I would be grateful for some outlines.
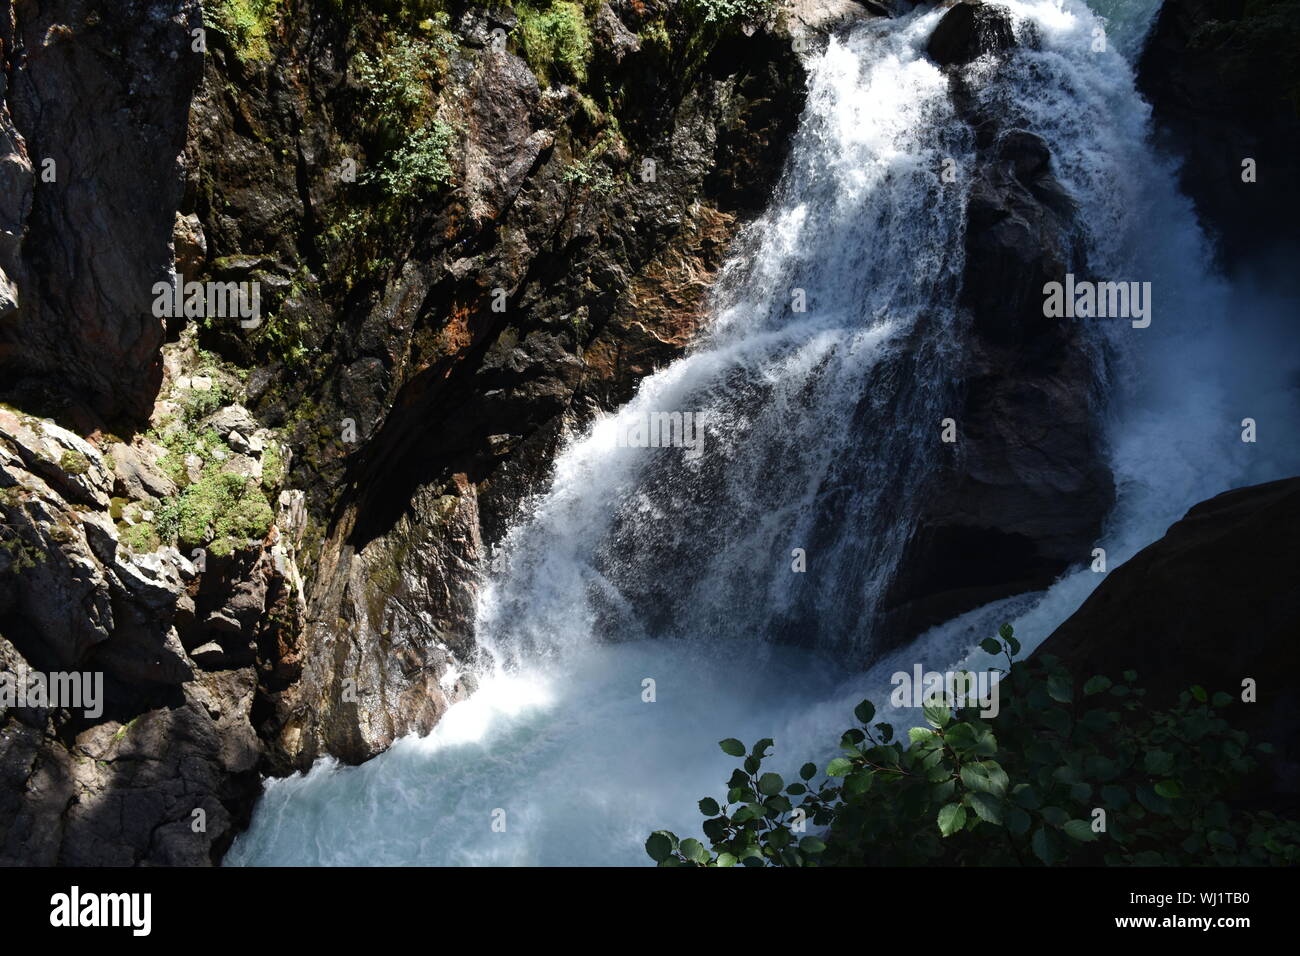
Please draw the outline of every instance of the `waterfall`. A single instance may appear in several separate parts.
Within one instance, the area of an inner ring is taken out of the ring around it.
[[[733,763],[714,743],[724,736],[776,738],[780,771],[823,756],[863,695],[882,701],[889,674],[919,661],[933,669],[982,661],[973,644],[1006,619],[1028,638],[1042,639],[1084,599],[1101,577],[1083,569],[1044,592],[1001,601],[931,631],[859,673],[846,674],[843,661],[871,657],[871,610],[902,546],[914,489],[933,464],[933,437],[949,394],[946,370],[958,342],[956,302],[962,262],[965,190],[935,175],[944,159],[973,162],[973,137],[954,112],[945,76],[923,53],[942,10],[860,23],[809,63],[809,95],[785,175],[766,213],[740,236],[714,292],[709,325],[685,357],[644,381],[632,401],[569,442],[547,487],[508,534],[478,608],[478,640],[486,652],[480,689],[423,738],[408,737],[360,768],[323,759],[307,774],[268,782],[251,827],[227,855],[230,864],[646,864],[642,843],[652,829],[699,830],[695,800],[718,792]],[[1150,329],[1107,328],[1117,357],[1106,385],[1118,502],[1101,541],[1114,566],[1154,539],[1192,503],[1233,486],[1296,472],[1295,454],[1232,444],[1234,424],[1246,416],[1293,424],[1297,416],[1285,377],[1244,373],[1270,342],[1267,297],[1249,300],[1208,271],[1205,241],[1167,163],[1148,146],[1149,109],[1135,91],[1130,62],[1155,8],[1109,1],[1110,44],[1094,49],[1097,16],[1078,0],[1031,0],[1005,4],[1039,39],[996,71],[974,66],[976,96],[1050,144],[1058,177],[1078,202],[1091,264],[1100,275],[1152,281],[1159,297]],[[628,447],[655,422],[685,421],[688,412],[704,447]],[[803,547],[821,563],[816,574],[791,574],[792,553]]]

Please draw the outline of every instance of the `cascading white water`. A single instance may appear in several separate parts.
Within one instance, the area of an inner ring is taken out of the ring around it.
[[[698,831],[697,798],[718,792],[733,763],[715,747],[721,736],[776,737],[781,770],[822,755],[864,695],[882,702],[888,674],[916,663],[944,670],[1004,619],[1031,641],[1042,638],[1083,600],[1101,576],[1086,571],[1068,576],[1046,593],[998,603],[934,630],[861,674],[845,677],[831,655],[771,642],[789,636],[840,654],[864,647],[874,592],[899,548],[912,480],[932,465],[925,457],[945,399],[944,361],[961,267],[963,189],[941,186],[936,173],[944,157],[970,161],[970,134],[952,112],[946,79],[922,52],[941,10],[862,25],[811,64],[810,94],[785,179],[767,214],[743,235],[718,287],[710,328],[686,357],[645,381],[632,403],[572,442],[558,460],[552,485],[511,532],[479,610],[479,639],[494,662],[473,698],[453,708],[428,738],[407,738],[361,768],[323,760],[309,774],[269,782],[252,824],[227,856],[229,864],[453,864],[642,863],[644,838],[653,828]],[[1094,270],[1116,278],[1152,281],[1157,303],[1151,328],[1123,331],[1110,430],[1120,499],[1103,540],[1113,566],[1156,537],[1191,504],[1229,487],[1296,472],[1294,457],[1235,441],[1241,417],[1291,423],[1296,417],[1276,354],[1277,377],[1244,373],[1268,324],[1249,325],[1231,288],[1211,275],[1189,204],[1176,193],[1172,171],[1146,145],[1147,114],[1123,54],[1135,50],[1153,6],[1125,7],[1118,52],[1093,50],[1094,16],[1075,0],[1008,3],[1018,18],[1035,23],[1042,42],[978,84],[980,95],[1048,140],[1059,177],[1079,202]],[[650,412],[704,411],[705,453],[693,458],[680,448],[619,448],[614,438]],[[790,574],[790,550],[818,540],[817,573]],[[794,308],[797,288],[806,295],[807,311]],[[646,679],[654,681],[654,702],[643,700]]]

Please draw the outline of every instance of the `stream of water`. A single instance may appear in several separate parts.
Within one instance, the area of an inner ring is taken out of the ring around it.
[[[645,381],[630,404],[573,439],[557,461],[553,481],[509,534],[478,610],[478,636],[491,661],[473,698],[455,706],[428,737],[408,737],[360,768],[323,759],[307,774],[268,782],[250,829],[235,842],[226,864],[647,864],[643,841],[655,828],[698,834],[698,798],[719,793],[734,763],[715,744],[722,737],[776,738],[775,770],[824,757],[864,695],[882,704],[893,671],[983,663],[973,644],[1010,619],[1031,649],[1082,602],[1102,577],[1084,568],[1044,592],[1003,601],[932,630],[862,673],[837,663],[871,648],[871,609],[906,537],[912,490],[925,470],[947,394],[945,364],[962,261],[964,188],[940,185],[935,173],[944,158],[973,159],[972,137],[951,106],[946,77],[923,53],[942,11],[918,9],[900,18],[863,23],[810,61],[809,96],[785,176],[765,215],[741,236],[715,292],[711,323],[686,356]],[[1240,443],[1239,422],[1250,416],[1282,435],[1295,424],[1294,351],[1271,335],[1283,303],[1215,277],[1189,202],[1177,192],[1173,167],[1148,144],[1149,108],[1135,91],[1131,64],[1156,4],[1040,0],[1005,4],[1041,38],[997,70],[975,67],[977,94],[1048,141],[1058,177],[1079,203],[1091,265],[1100,275],[1151,281],[1157,299],[1150,329],[1114,328],[1107,428],[1119,499],[1101,540],[1112,568],[1163,533],[1189,506],[1225,489],[1300,472],[1295,452],[1282,442]],[[706,421],[704,449],[620,447],[617,437],[665,410],[690,410]],[[791,574],[791,552],[811,542],[809,574]],[[1099,13],[1108,19],[1107,49],[1093,48]]]

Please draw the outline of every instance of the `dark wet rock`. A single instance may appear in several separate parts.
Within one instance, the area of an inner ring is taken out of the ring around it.
[[[1296,624],[1300,619],[1300,591],[1294,585],[1300,575],[1300,477],[1229,491],[1194,506],[1159,539],[1120,566],[1112,569],[1087,601],[1041,645],[1036,653],[1057,655],[1081,682],[1098,673],[1116,678],[1125,670],[1134,670],[1152,708],[1173,707],[1180,693],[1197,684],[1213,694],[1222,690],[1237,700],[1224,712],[1233,725],[1250,733],[1253,740],[1272,742],[1277,755],[1254,786],[1252,798],[1271,804],[1295,806],[1300,799],[1300,691],[1290,677],[1300,669],[1300,642],[1296,638]],[[1243,681],[1249,678],[1257,684],[1257,702],[1242,703]]]
[[[173,263],[172,240],[181,187],[181,159],[190,97],[202,69],[202,56],[192,51],[190,30],[202,25],[199,0],[103,0],[16,5],[9,0],[0,5],[0,48],[4,55],[0,136],[0,318],[0,378],[10,390],[27,378],[76,397],[107,421],[119,415],[147,419],[162,374],[157,355],[163,338],[163,323],[152,315],[153,284],[168,279]]]
[[[611,66],[616,66],[629,54],[638,52],[640,48],[640,40],[622,22],[607,3],[602,3],[597,12],[594,24],[594,36],[599,54],[607,59]]]
[[[981,113],[966,113],[984,141],[968,195],[965,267],[959,299],[970,319],[952,374],[951,414],[958,439],[923,495],[923,504],[883,603],[882,639],[885,647],[996,599],[1044,588],[1071,566],[1085,562],[1114,501],[1114,484],[1106,460],[1098,380],[1106,352],[1084,325],[1043,316],[1043,285],[1072,271],[1083,276],[1088,271],[1071,199],[1052,173],[1050,151],[1040,137],[1021,129],[1000,129]],[[959,96],[959,108],[971,106]]]
[[[965,65],[988,53],[1000,53],[1015,46],[1016,41],[1010,13],[1006,8],[995,4],[965,0],[951,7],[937,25],[927,44],[926,51],[930,58],[941,66]]]
[[[1138,87],[1151,104],[1163,145],[1182,158],[1179,183],[1194,201],[1204,224],[1219,238],[1221,259],[1231,268],[1258,266],[1274,255],[1295,259],[1296,223],[1300,216],[1300,67],[1294,52],[1300,44],[1300,5],[1290,2],[1246,4],[1238,0],[1165,0],[1155,23],[1138,67]],[[1256,182],[1243,182],[1243,161],[1255,160]],[[1288,244],[1284,250],[1274,249],[1279,242]]]

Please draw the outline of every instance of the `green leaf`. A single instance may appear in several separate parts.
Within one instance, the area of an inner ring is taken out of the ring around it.
[[[934,735],[934,731],[927,727],[913,727],[908,730],[909,740],[914,744],[930,740]]]
[[[1136,795],[1139,803],[1148,810],[1154,813],[1165,815],[1171,813],[1171,808],[1167,800],[1155,792],[1154,788],[1143,785],[1136,788]]]
[[[1046,865],[1051,865],[1061,860],[1061,852],[1059,839],[1050,831],[1040,826],[1035,832],[1031,840],[1031,847],[1035,855]]]
[[[746,754],[746,749],[742,742],[734,738],[727,738],[718,743],[723,752],[734,757],[742,757]]]
[[[706,816],[710,817],[717,816],[720,811],[719,805],[715,799],[706,797],[700,800],[698,804],[701,813]]]
[[[645,848],[648,855],[656,862],[662,862],[670,857],[673,851],[673,846],[676,841],[676,837],[668,831],[654,831],[646,841]]]
[[[799,843],[800,849],[809,854],[819,854],[825,851],[827,845],[818,837],[813,835],[809,835],[802,838]]]
[[[816,764],[809,762],[803,765],[800,770],[800,775],[803,780],[808,781],[813,779],[817,772]]]
[[[853,796],[859,796],[867,792],[871,789],[874,779],[874,772],[864,769],[851,774],[845,780],[843,789],[846,794]]]
[[[1017,638],[1009,636],[1005,638],[1010,647],[1013,656],[1018,656],[1021,651],[1021,644]]]
[[[1080,819],[1071,819],[1066,822],[1063,827],[1066,834],[1075,840],[1082,842],[1091,842],[1096,840],[1097,835],[1092,829],[1089,823]]]
[[[969,804],[981,820],[992,824],[1001,825],[1003,821],[1002,807],[999,801],[987,793],[973,793],[968,796]]]
[[[960,773],[960,778],[963,784],[972,791],[985,793],[998,794],[998,788],[986,768],[979,764],[968,764],[962,766]]]
[[[680,842],[680,853],[687,859],[697,863],[701,863],[706,862],[709,858],[709,851],[699,841],[692,838],[688,838]]]
[[[1234,702],[1234,697],[1222,691],[1214,693],[1212,700],[1212,706],[1217,709],[1222,709],[1227,707]]]
[[[1028,813],[1018,807],[1007,807],[1005,814],[1005,824],[1007,828],[1013,835],[1020,836],[1027,832],[1032,820]]]
[[[834,758],[828,765],[826,771],[826,775],[830,777],[837,777],[844,776],[850,772],[853,768],[853,762],[846,758]]]
[[[1033,810],[1038,809],[1041,805],[1041,801],[1035,790],[1027,784],[1018,784],[1012,791],[1011,796],[1012,800],[1020,806],[1029,810]]]
[[[1132,670],[1125,670],[1122,676],[1126,682],[1131,683],[1135,682],[1138,676],[1136,671]]]
[[[719,867],[730,867],[735,866],[738,861],[736,856],[728,852],[723,852],[718,855],[716,865]]]
[[[1008,623],[1004,623],[999,629],[999,635],[1003,640],[1010,641],[1013,637],[1014,633],[1014,629],[1012,625]]]
[[[1204,704],[1207,700],[1208,696],[1206,691],[1201,685],[1195,685],[1190,688],[1191,695],[1199,702]]]
[[[1154,788],[1155,792],[1161,796],[1170,799],[1176,799],[1182,796],[1182,789],[1179,783],[1174,779],[1159,781]]]
[[[766,796],[772,796],[781,792],[784,787],[784,782],[781,776],[775,773],[765,773],[760,778],[758,784],[758,789],[760,793]]]
[[[857,705],[854,711],[855,716],[863,726],[868,725],[875,715],[875,708],[870,700],[864,700]]]
[[[979,645],[981,649],[990,654],[996,655],[1002,653],[1002,646],[995,638],[987,638],[980,641]]]
[[[1101,788],[1101,793],[1102,799],[1106,806],[1115,809],[1121,809],[1129,804],[1130,798],[1127,791],[1123,787],[1115,785],[1106,785]]]
[[[1108,690],[1112,685],[1112,681],[1108,678],[1102,675],[1095,675],[1084,684],[1083,690],[1084,696],[1091,696]]]
[[[861,729],[853,728],[842,735],[840,742],[841,749],[846,753],[852,756],[856,755],[860,753],[860,745],[866,738],[865,734]]]
[[[1054,806],[1048,806],[1041,809],[1040,814],[1045,822],[1054,826],[1060,826],[1064,824],[1068,818],[1068,814],[1061,808]]]
[[[960,830],[966,823],[966,811],[960,804],[950,803],[940,809],[937,817],[941,835],[946,837]]]
[[[1174,762],[1173,754],[1157,749],[1146,752],[1144,760],[1144,767],[1147,773],[1155,776],[1167,774],[1172,770]]]
[[[1051,698],[1061,703],[1071,703],[1073,695],[1072,683],[1068,676],[1061,674],[1054,674],[1047,680],[1047,692]]]
[[[985,760],[980,765],[987,775],[994,795],[1001,797],[1005,795],[1010,783],[1009,777],[997,761]]]
[[[788,812],[792,809],[792,805],[789,799],[783,794],[777,794],[767,798],[764,802],[764,806],[769,810],[778,814]]]
[[[774,741],[770,738],[762,738],[754,746],[751,752],[751,756],[761,760],[766,756],[766,750],[774,745]]]
[[[925,720],[935,728],[944,728],[951,720],[951,712],[946,699],[940,701],[923,704],[922,712]]]
[[[893,738],[894,732],[892,725],[882,722],[875,725],[876,730],[881,734],[881,738],[886,744]]]
[[[1238,845],[1236,838],[1231,834],[1227,832],[1219,830],[1214,830],[1209,833],[1207,838],[1210,843],[1231,850],[1236,850]]]

